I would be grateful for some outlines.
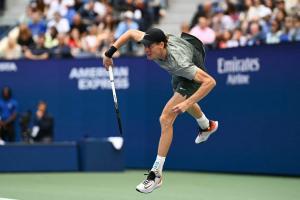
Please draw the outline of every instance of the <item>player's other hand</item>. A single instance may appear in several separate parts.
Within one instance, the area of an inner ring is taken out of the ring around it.
[[[172,110],[174,113],[180,114],[186,112],[186,111],[189,107],[188,103],[185,101],[182,102],[173,107]]]
[[[108,57],[104,55],[103,58],[103,64],[106,69],[107,71],[109,67],[109,66],[113,66],[113,59]]]

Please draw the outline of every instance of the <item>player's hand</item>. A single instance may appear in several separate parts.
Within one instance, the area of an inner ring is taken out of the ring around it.
[[[186,111],[189,107],[188,103],[185,101],[182,102],[173,107],[172,110],[174,113],[180,114],[186,112]]]
[[[103,56],[103,64],[106,69],[107,70],[108,70],[109,66],[113,66],[113,59],[106,56]]]

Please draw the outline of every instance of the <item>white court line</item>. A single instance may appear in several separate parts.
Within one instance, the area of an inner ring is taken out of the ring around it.
[[[16,199],[3,198],[1,198],[0,196],[0,200],[18,200]]]

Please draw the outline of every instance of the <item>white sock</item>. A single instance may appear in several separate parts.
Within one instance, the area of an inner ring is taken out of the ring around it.
[[[202,117],[201,117],[197,119],[196,120],[199,125],[203,130],[208,128],[209,126],[209,121],[206,117],[204,113],[202,111]]]
[[[158,155],[157,155],[156,159],[151,170],[152,171],[159,171],[160,174],[162,174],[163,167],[166,157],[162,157]]]

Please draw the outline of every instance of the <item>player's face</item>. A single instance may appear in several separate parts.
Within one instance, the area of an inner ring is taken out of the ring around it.
[[[164,43],[162,42],[158,43],[154,43],[148,46],[145,46],[145,53],[148,59],[152,60],[154,59],[158,59],[162,58],[162,52],[164,48]]]

